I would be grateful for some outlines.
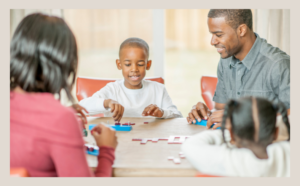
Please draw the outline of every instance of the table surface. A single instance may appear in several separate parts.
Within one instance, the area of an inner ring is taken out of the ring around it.
[[[168,138],[171,136],[191,136],[207,129],[203,126],[188,124],[185,118],[161,119],[146,117],[135,118],[133,117],[122,118],[121,123],[133,122],[132,130],[128,132],[117,131],[116,134],[118,138],[118,145],[115,152],[115,160],[113,166],[113,176],[118,177],[149,177],[153,176],[158,177],[193,177],[197,174],[197,170],[185,159],[181,159],[181,164],[176,164],[167,158],[172,155],[175,158],[179,158],[179,152],[181,152],[181,144],[170,144],[166,141],[159,141],[155,143],[149,141],[145,144],[141,144],[140,141],[132,141],[133,138]],[[100,117],[102,118],[88,117],[88,124],[98,124],[102,122],[107,124],[114,124],[112,117]],[[90,167],[97,167],[97,158],[91,155],[87,155],[88,163]],[[88,136],[83,139],[90,144],[96,144],[94,139],[88,130]],[[281,135],[280,140],[285,139]],[[144,124],[144,122],[149,122],[148,124]]]

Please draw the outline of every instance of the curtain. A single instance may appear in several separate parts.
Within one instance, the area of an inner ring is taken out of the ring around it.
[[[58,16],[58,17],[62,17],[63,13],[63,10],[61,9],[11,9],[10,12],[10,38],[12,38],[12,36],[16,28],[22,19],[26,16],[32,13],[40,12],[41,13]]]
[[[259,36],[265,39],[271,44],[276,47],[280,48],[283,51],[290,55],[290,10],[288,9],[257,9],[256,8],[254,18],[255,16],[254,24],[255,32],[259,34]]]

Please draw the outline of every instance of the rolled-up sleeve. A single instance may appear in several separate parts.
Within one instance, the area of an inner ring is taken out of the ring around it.
[[[223,73],[223,68],[221,60],[220,60],[218,64],[217,74],[218,80],[215,93],[214,94],[213,101],[217,102],[218,103],[226,103],[228,99],[228,96],[227,96],[224,84]]]

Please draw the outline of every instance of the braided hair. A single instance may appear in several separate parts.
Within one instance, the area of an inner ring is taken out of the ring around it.
[[[226,142],[224,133],[225,129],[226,120],[229,119],[231,126],[233,134],[242,139],[252,141],[258,144],[266,146],[272,142],[274,133],[276,129],[276,119],[278,111],[282,116],[283,121],[286,125],[289,137],[288,142],[290,139],[290,124],[287,115],[287,111],[285,106],[281,101],[277,104],[271,102],[264,98],[256,97],[245,97],[238,100],[229,100],[225,106],[223,118],[221,128],[224,142]]]

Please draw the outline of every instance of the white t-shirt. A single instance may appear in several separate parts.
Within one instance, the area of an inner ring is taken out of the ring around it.
[[[146,107],[151,104],[155,104],[164,111],[162,118],[169,118],[182,117],[181,112],[177,110],[177,107],[173,104],[171,99],[167,92],[166,87],[162,84],[157,82],[146,80],[142,80],[143,87],[140,89],[129,89],[125,87],[124,83],[124,79],[109,83],[104,87],[95,93],[91,97],[83,99],[78,103],[82,106],[86,108],[90,115],[94,115],[100,113],[104,113],[104,117],[111,117],[113,113],[110,112],[110,109],[105,109],[103,103],[105,99],[111,99],[116,101],[122,105],[124,109],[123,117],[142,117],[142,113]]]
[[[252,151],[246,148],[237,148],[231,144],[228,148],[223,141],[221,130],[207,130],[193,136],[185,141],[182,146],[182,150],[188,160],[196,169],[202,173],[220,176],[229,176],[252,177],[290,177],[290,143],[286,141],[278,142],[271,144],[267,147],[268,159],[259,159],[254,155]],[[228,130],[225,130],[225,135],[226,141],[230,141],[230,135]]]

